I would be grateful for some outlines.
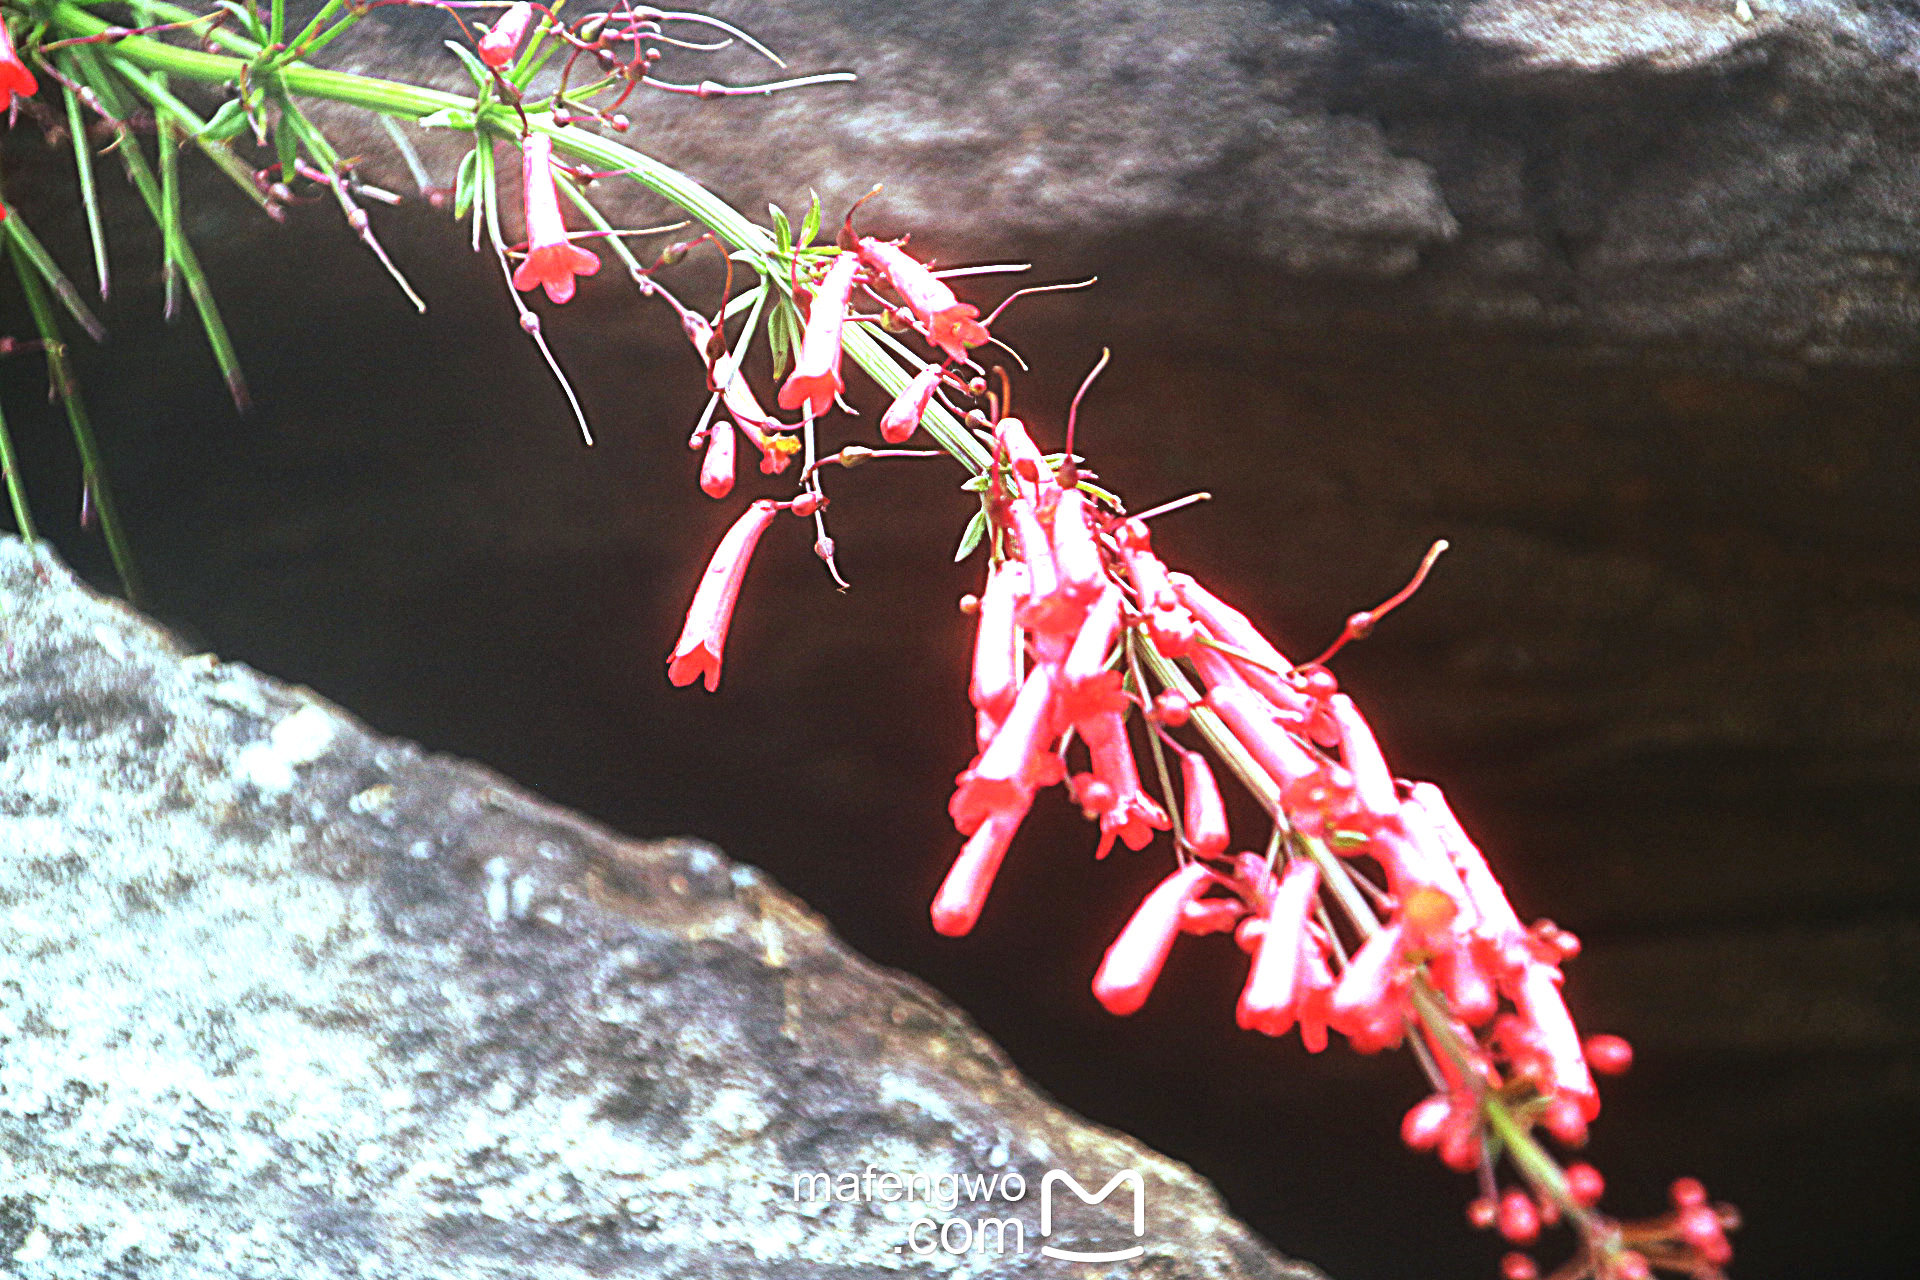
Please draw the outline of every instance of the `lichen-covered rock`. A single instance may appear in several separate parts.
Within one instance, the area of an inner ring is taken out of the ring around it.
[[[1015,1277],[1053,1266],[1038,1249],[1145,1249],[1131,1275],[1309,1280],[1233,1221],[1194,1174],[1041,1099],[966,1020],[916,983],[863,962],[765,878],[697,843],[626,843],[475,768],[374,736],[312,695],[182,648],[130,610],[89,593],[52,558],[0,540],[0,1272],[23,1277],[541,1277],[631,1276],[852,1277],[903,1271]],[[794,1175],[996,1178],[984,1202],[891,1203],[881,1182],[826,1200]],[[1065,1194],[1046,1238],[1039,1234],[1041,1188],[1054,1167],[1094,1190],[1123,1168],[1144,1174],[1147,1234],[1137,1242],[1125,1190],[1092,1208]],[[1015,1220],[963,1253],[915,1256],[947,1221]]]

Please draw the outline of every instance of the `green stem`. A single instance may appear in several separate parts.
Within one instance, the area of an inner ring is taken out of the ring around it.
[[[555,149],[600,171],[620,173],[681,208],[744,257],[749,266],[784,290],[790,287],[769,259],[772,236],[689,177],[650,156],[577,127],[553,125],[550,114],[530,115],[529,127],[552,138]],[[377,78],[291,63],[274,72],[286,94],[321,99],[415,121],[446,112],[458,115],[473,111],[472,98]],[[232,85],[260,52],[258,45],[230,32],[214,30],[215,42],[244,56],[230,56],[175,46],[147,37],[127,37],[111,45],[115,59],[206,84]],[[865,326],[849,325],[842,339],[845,352],[891,396],[901,392],[913,376],[889,356]],[[922,423],[938,445],[975,473],[987,469],[991,457],[959,420],[936,401]],[[66,38],[98,35],[111,25],[71,0],[58,0],[47,13],[52,27]],[[509,106],[492,103],[475,122],[480,131],[511,140],[520,137],[520,116]],[[197,16],[191,10],[155,3],[155,11],[183,20]]]
[[[0,413],[0,474],[4,474],[4,480],[19,535],[30,546],[36,541],[36,532],[27,503],[23,484],[19,475],[17,459],[3,413]]]

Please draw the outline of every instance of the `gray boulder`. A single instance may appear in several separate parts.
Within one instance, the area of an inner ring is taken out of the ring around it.
[[[319,698],[181,646],[133,612],[85,589],[50,555],[0,540],[0,1272],[23,1277],[438,1277],[1026,1275],[1057,1268],[1038,1249],[1145,1250],[1130,1274],[1214,1280],[1312,1280],[1227,1216],[1214,1192],[1184,1167],[1067,1114],[1036,1093],[966,1019],[921,985],[860,960],[763,876],[696,842],[628,843],[471,766],[373,735]],[[1048,1170],[1058,1167],[1093,1191],[1123,1168],[1143,1175],[1146,1235],[1138,1240],[1126,1189],[1091,1207],[1065,1188],[1046,1236],[1037,1217]],[[977,1180],[928,1184],[934,1204],[906,1202],[877,1174]],[[1005,1224],[963,1249],[986,1218]]]

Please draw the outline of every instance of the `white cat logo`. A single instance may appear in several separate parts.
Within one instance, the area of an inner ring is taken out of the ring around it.
[[[1115,1189],[1124,1185],[1130,1186],[1133,1194],[1133,1231],[1136,1237],[1144,1236],[1144,1185],[1139,1171],[1129,1169],[1116,1174],[1098,1193],[1090,1195],[1071,1175],[1059,1170],[1050,1170],[1042,1181],[1040,1212],[1040,1233],[1043,1237],[1051,1235],[1053,1214],[1052,1196],[1056,1184],[1067,1185],[1084,1204],[1102,1203]],[[1044,1244],[1040,1251],[1043,1256],[1066,1261],[1095,1263],[1131,1260],[1144,1254],[1144,1246],[1136,1244],[1130,1248],[1110,1252],[1090,1253],[1071,1251]]]

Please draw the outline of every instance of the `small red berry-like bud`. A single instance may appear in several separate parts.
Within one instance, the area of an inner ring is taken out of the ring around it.
[[[1538,1269],[1533,1259],[1527,1254],[1516,1252],[1509,1252],[1501,1259],[1501,1273],[1504,1280],[1536,1280]]]
[[[1439,1143],[1438,1154],[1442,1163],[1456,1172],[1470,1172],[1480,1165],[1482,1154],[1482,1146],[1475,1118],[1470,1112],[1464,1116],[1456,1114],[1445,1128]]]
[[[1477,1229],[1484,1230],[1490,1229],[1494,1226],[1497,1215],[1497,1206],[1494,1199],[1482,1196],[1472,1200],[1467,1207],[1467,1217],[1470,1224]]]
[[[1152,712],[1155,720],[1171,728],[1181,727],[1189,721],[1191,709],[1191,701],[1176,690],[1169,689],[1161,692],[1154,701]]]
[[[1601,1199],[1605,1186],[1603,1176],[1590,1164],[1580,1163],[1566,1168],[1565,1175],[1569,1194],[1576,1203],[1583,1207],[1591,1207]]]
[[[1401,1131],[1403,1142],[1412,1150],[1427,1150],[1438,1143],[1452,1109],[1451,1100],[1443,1094],[1433,1094],[1412,1107],[1404,1116]]]
[[[1500,1233],[1510,1241],[1520,1244],[1531,1243],[1538,1238],[1540,1226],[1539,1215],[1533,1200],[1523,1190],[1511,1189],[1501,1196],[1498,1208],[1497,1223]]]
[[[971,616],[976,615],[981,605],[980,597],[971,593],[963,595],[958,602],[958,606],[963,615]]]
[[[1624,1038],[1614,1035],[1595,1035],[1586,1040],[1583,1047],[1587,1062],[1593,1071],[1606,1075],[1618,1075],[1624,1073],[1632,1065],[1633,1053],[1631,1046]]]
[[[1608,1280],[1648,1280],[1651,1273],[1645,1257],[1636,1251],[1628,1250],[1618,1255],[1614,1261]]]
[[[1670,1197],[1677,1208],[1687,1208],[1704,1205],[1707,1200],[1707,1193],[1703,1184],[1697,1178],[1683,1177],[1674,1181],[1670,1187]]]
[[[1556,1140],[1569,1147],[1578,1147],[1585,1144],[1588,1134],[1588,1126],[1579,1101],[1565,1095],[1560,1095],[1552,1099],[1547,1105],[1542,1117],[1542,1124]]]

